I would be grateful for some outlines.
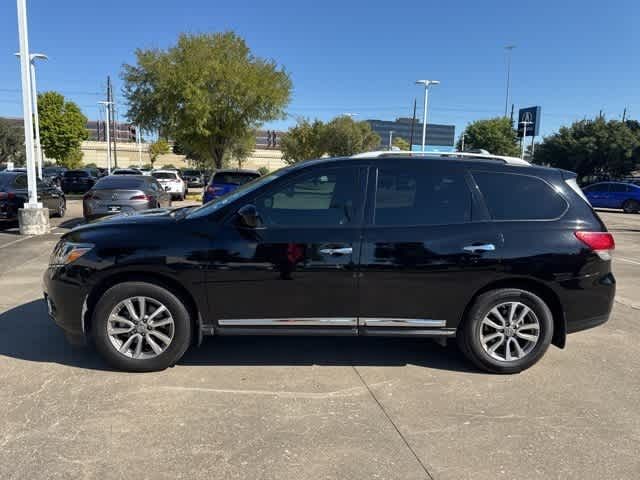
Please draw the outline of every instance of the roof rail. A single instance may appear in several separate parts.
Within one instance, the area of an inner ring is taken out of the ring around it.
[[[530,166],[530,163],[517,157],[504,156],[480,153],[462,152],[420,152],[398,151],[375,151],[362,153],[354,155],[350,158],[357,159],[378,158],[403,156],[412,157],[427,157],[450,158],[475,159],[500,161],[506,164],[522,166]]]

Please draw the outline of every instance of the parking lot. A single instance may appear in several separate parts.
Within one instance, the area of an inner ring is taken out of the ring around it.
[[[539,364],[519,375],[503,376],[482,374],[462,358],[453,344],[446,347],[421,339],[250,337],[206,338],[201,348],[190,350],[175,368],[152,374],[133,374],[111,371],[92,349],[73,349],[47,316],[40,281],[53,245],[64,232],[81,222],[81,201],[71,200],[66,219],[51,219],[55,227],[47,237],[20,237],[12,227],[0,230],[0,409],[0,479],[90,478],[290,479],[463,479],[640,478],[640,277],[640,216],[611,211],[599,212],[618,242],[613,266],[618,283],[613,317],[605,326],[571,335],[565,351],[552,347]]]

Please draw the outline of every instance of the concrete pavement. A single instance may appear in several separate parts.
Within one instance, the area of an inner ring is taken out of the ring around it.
[[[52,247],[63,228],[45,237],[22,239],[7,231],[0,235],[0,406],[0,479],[88,478],[291,479],[415,479],[568,479],[640,479],[640,329],[640,284],[640,216],[607,212],[600,214],[613,231],[618,245],[614,263],[619,295],[612,319],[605,326],[569,336],[566,350],[550,349],[544,359],[530,370],[515,376],[486,375],[477,371],[451,346],[443,348],[424,340],[360,338],[208,338],[200,349],[191,350],[176,367],[157,373],[136,375],[111,371],[91,349],[73,350],[48,318],[41,297],[40,279]],[[69,213],[78,215],[78,204],[71,204]]]

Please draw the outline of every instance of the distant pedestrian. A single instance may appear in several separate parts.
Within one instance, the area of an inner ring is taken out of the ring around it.
[[[267,147],[270,148],[271,146],[271,131],[269,130],[267,130]]]
[[[275,148],[276,148],[277,144],[277,135],[275,130],[273,131],[272,132],[272,147]]]

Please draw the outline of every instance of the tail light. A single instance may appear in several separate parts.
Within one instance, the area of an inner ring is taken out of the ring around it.
[[[130,200],[145,200],[149,201],[152,200],[152,197],[148,195],[142,194],[140,195],[135,195],[130,198]]]
[[[0,200],[10,200],[15,198],[15,193],[13,192],[0,192]]]
[[[207,187],[207,192],[211,194],[216,195],[222,193],[223,188],[219,187],[212,186],[211,185]]]
[[[611,257],[611,253],[615,248],[615,243],[613,235],[608,232],[598,232],[576,231],[575,236],[592,250],[597,253],[599,257],[605,260],[609,260]]]

